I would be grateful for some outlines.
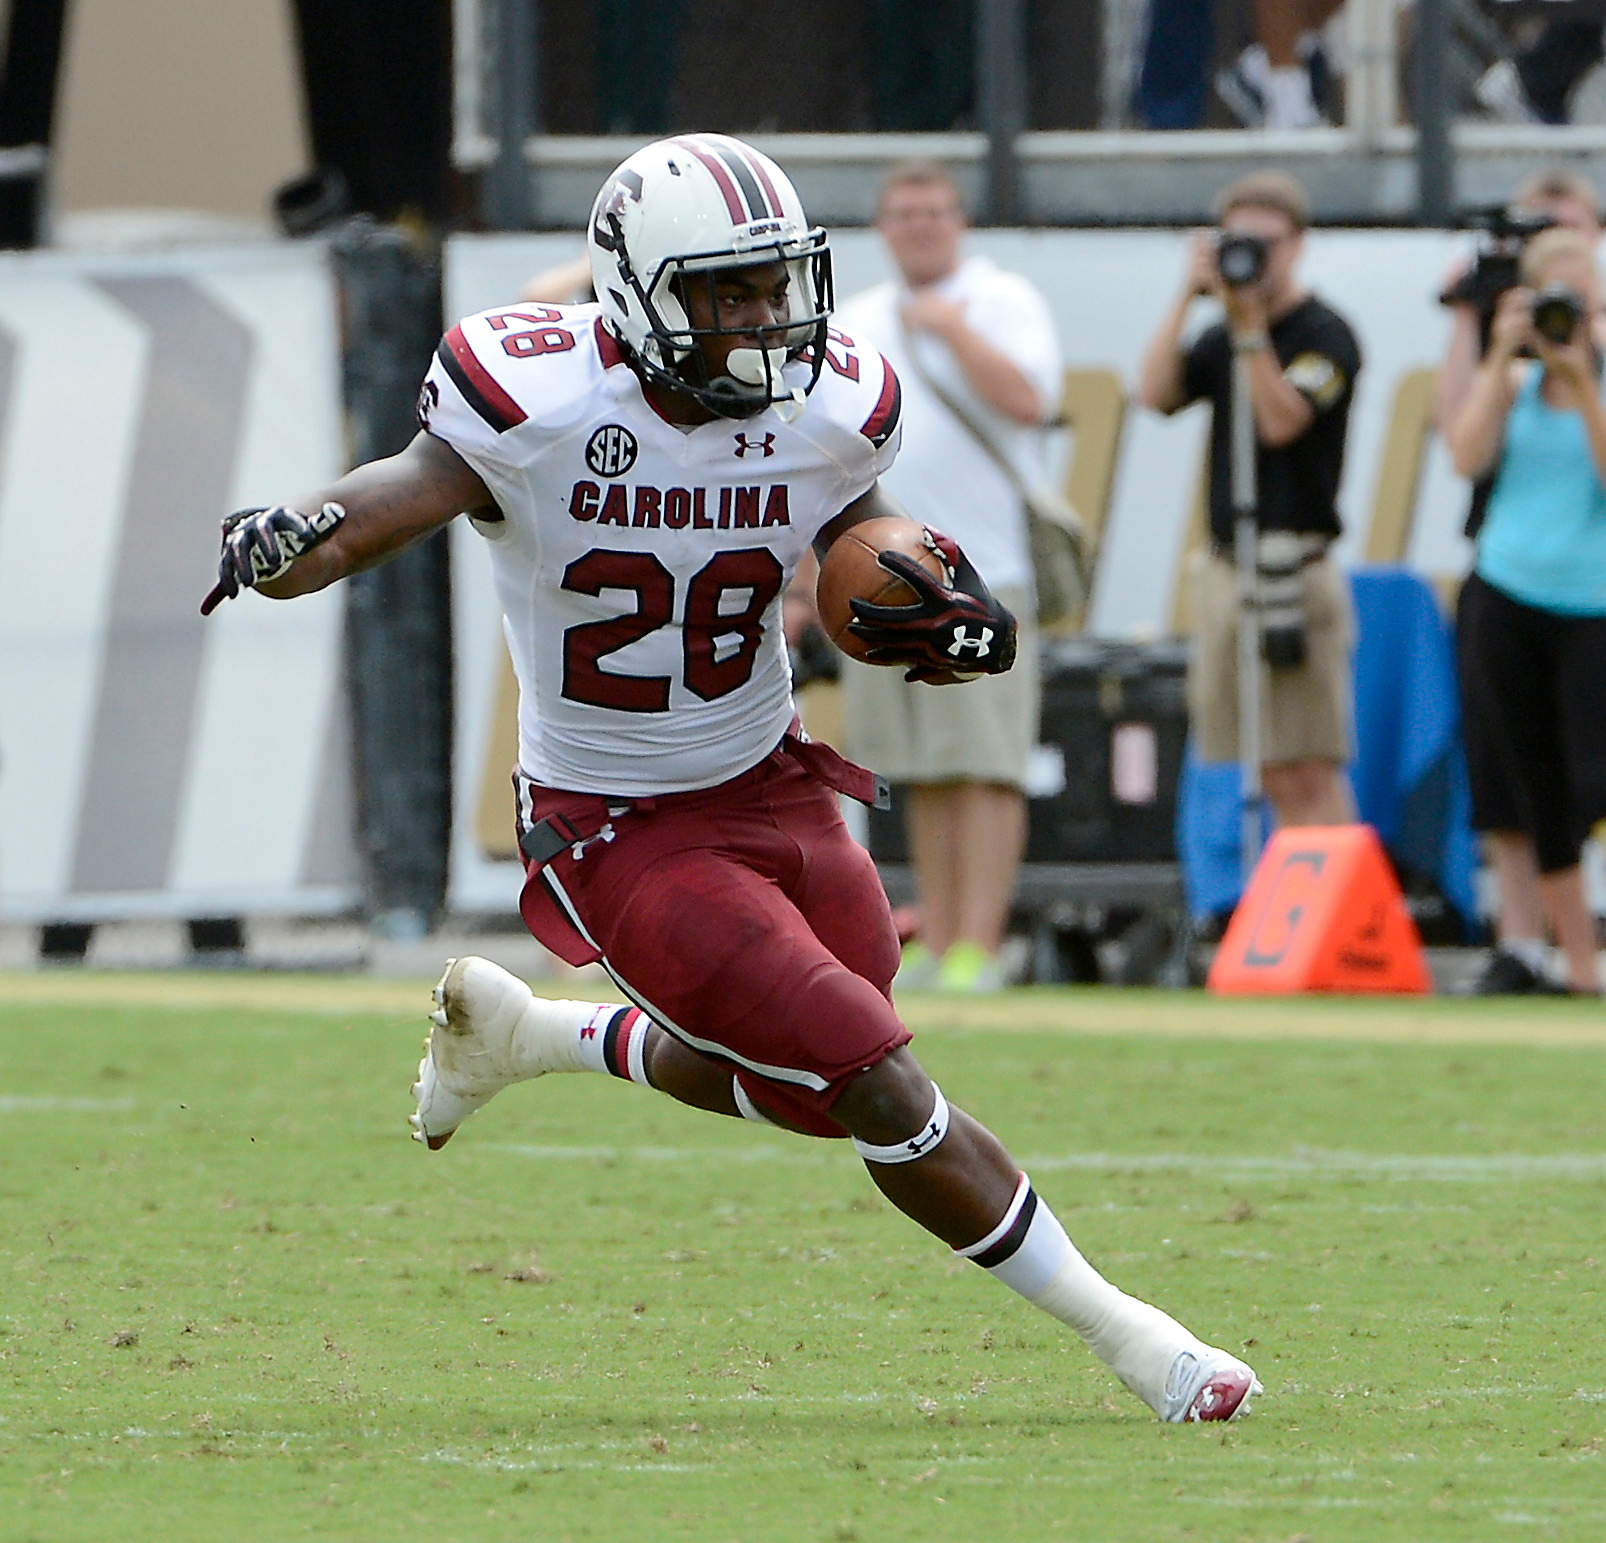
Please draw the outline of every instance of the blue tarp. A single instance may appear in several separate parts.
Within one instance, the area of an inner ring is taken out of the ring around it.
[[[1357,755],[1349,770],[1361,819],[1375,827],[1396,863],[1432,877],[1468,928],[1476,924],[1477,843],[1469,825],[1470,804],[1461,739],[1452,634],[1432,590],[1418,575],[1401,567],[1362,567],[1350,575],[1357,619],[1354,683]],[[1240,779],[1237,765],[1200,763],[1189,748],[1178,791],[1177,842],[1189,912],[1198,917],[1230,910],[1241,892],[1239,852]]]

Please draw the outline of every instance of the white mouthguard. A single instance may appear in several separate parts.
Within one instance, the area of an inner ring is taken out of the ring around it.
[[[749,348],[738,348],[731,351],[726,360],[726,372],[734,379],[743,384],[755,387],[765,387],[772,381],[779,383],[782,369],[786,361],[786,348],[764,350]],[[766,355],[768,366],[766,371]]]

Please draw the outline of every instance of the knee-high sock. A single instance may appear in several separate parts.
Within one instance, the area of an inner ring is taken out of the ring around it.
[[[553,1071],[602,1073],[650,1087],[644,1053],[651,1020],[637,1008],[616,1004],[547,999],[531,995],[520,1011],[509,1038],[512,1063],[522,1078]]]
[[[975,1244],[955,1252],[974,1261],[1033,1304],[1074,1329],[1125,1385],[1160,1415],[1166,1415],[1167,1379],[1181,1351],[1207,1349],[1184,1327],[1161,1310],[1123,1292],[1100,1275],[1077,1250],[1059,1222],[1022,1173],[1015,1196],[999,1225]]]

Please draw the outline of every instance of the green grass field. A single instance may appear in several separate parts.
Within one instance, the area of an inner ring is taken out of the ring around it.
[[[1606,1538],[1606,1010],[1570,1002],[1234,1002],[1144,993],[1030,992],[987,1003],[911,1002],[918,1051],[949,1094],[1003,1135],[1088,1254],[1109,1274],[1255,1362],[1268,1388],[1249,1420],[1226,1427],[1162,1428],[1065,1331],[935,1245],[879,1200],[847,1150],[704,1116],[603,1078],[561,1078],[509,1091],[433,1158],[404,1138],[427,987],[339,980],[51,975],[0,977],[0,1538],[43,1543],[316,1539],[874,1540],[1590,1540]]]

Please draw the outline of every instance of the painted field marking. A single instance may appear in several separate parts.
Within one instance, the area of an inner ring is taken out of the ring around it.
[[[971,1001],[918,994],[899,999],[903,1019],[922,1036],[955,1032],[1022,1033],[1270,1042],[1370,1042],[1399,1044],[1606,1047],[1606,1007],[1593,1002],[1479,999],[1363,1000],[1328,996],[1266,999],[1217,999],[1195,992],[1038,987]],[[0,971],[0,1000],[8,1006],[159,1008],[170,1011],[230,1011],[327,1016],[375,1015],[423,1023],[433,980],[281,973]],[[619,1001],[618,992],[584,972],[534,982],[538,995]]]
[[[128,1097],[106,1098],[52,1096],[0,1095],[0,1114],[9,1115],[36,1113],[44,1114],[65,1113],[96,1113],[124,1111],[134,1108],[134,1100]]]
[[[1606,1153],[1430,1155],[1313,1150],[1277,1155],[1200,1156],[1192,1154],[1047,1153],[1026,1155],[1019,1160],[1026,1172],[1085,1171],[1104,1173],[1172,1172],[1219,1178],[1253,1179],[1374,1177],[1379,1179],[1479,1183],[1535,1179],[1588,1180],[1606,1178]],[[815,1164],[834,1161],[857,1166],[859,1160],[841,1143],[820,1143],[794,1149],[769,1144],[753,1147],[580,1146],[485,1143],[478,1149],[542,1161],[645,1164]]]

